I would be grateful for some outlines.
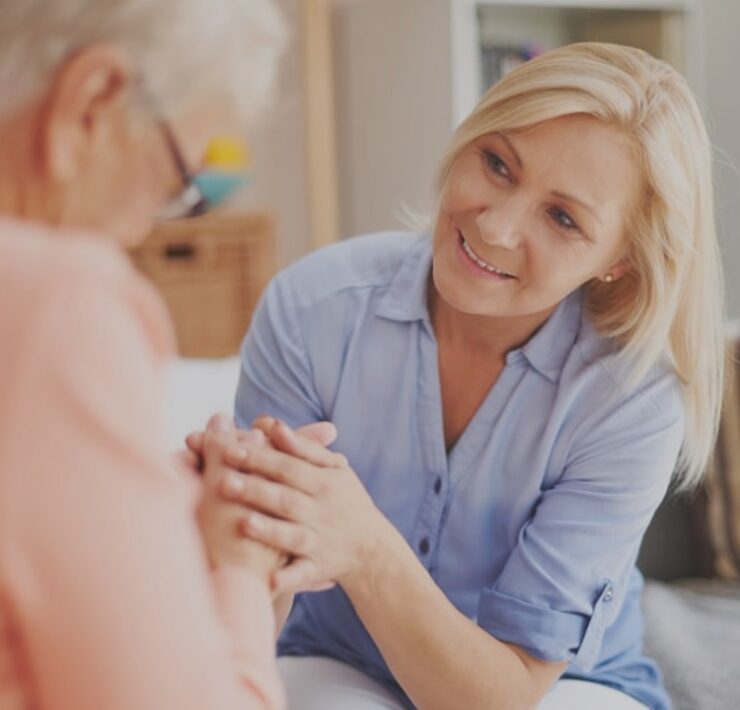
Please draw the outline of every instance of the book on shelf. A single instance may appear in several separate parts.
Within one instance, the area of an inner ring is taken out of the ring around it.
[[[494,45],[486,45],[481,48],[482,87],[483,93],[511,71],[527,61],[537,56],[543,52],[542,48],[534,44],[528,44]]]

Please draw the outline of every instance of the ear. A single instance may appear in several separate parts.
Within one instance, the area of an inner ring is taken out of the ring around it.
[[[84,164],[96,133],[123,108],[133,81],[133,73],[127,55],[113,46],[99,45],[83,49],[66,61],[56,73],[44,104],[44,121],[42,129],[44,152],[44,167],[50,179],[59,182],[68,182],[78,174]]]
[[[627,259],[622,259],[598,276],[599,281],[608,283],[617,281],[625,275],[630,269]]]

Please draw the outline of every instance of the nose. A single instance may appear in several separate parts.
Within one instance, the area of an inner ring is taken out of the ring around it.
[[[510,250],[515,250],[520,246],[524,237],[525,216],[525,209],[524,205],[515,200],[511,199],[503,203],[495,206],[491,205],[480,211],[476,218],[481,240],[488,245],[501,247]]]

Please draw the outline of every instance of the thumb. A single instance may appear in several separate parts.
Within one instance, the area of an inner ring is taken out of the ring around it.
[[[327,447],[334,443],[337,437],[337,429],[333,423],[326,421],[321,421],[304,426],[297,430],[296,433],[314,441],[322,446]]]
[[[206,431],[213,433],[229,433],[235,430],[235,426],[233,418],[228,414],[222,412],[214,415],[209,419],[206,429]]]

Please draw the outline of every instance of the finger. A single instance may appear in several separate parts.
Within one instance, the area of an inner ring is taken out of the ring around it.
[[[336,582],[332,581],[326,582],[321,582],[311,585],[307,587],[303,587],[300,591],[305,592],[316,592],[327,591],[334,588],[336,586]]]
[[[248,430],[234,429],[237,441],[241,443],[253,445],[260,445],[266,443],[267,439],[263,431],[259,430]],[[196,431],[186,435],[185,442],[189,449],[199,453],[203,450],[205,432],[200,431]]]
[[[269,436],[270,431],[275,422],[276,421],[274,417],[266,416],[260,416],[254,420],[252,425],[253,429],[262,430],[264,434]]]
[[[313,560],[306,558],[301,558],[286,566],[274,571],[272,577],[272,585],[273,593],[278,594],[291,592],[295,593],[328,583],[318,566]]]
[[[174,452],[174,458],[177,465],[184,467],[190,471],[200,472],[202,461],[199,455],[192,450],[182,449]]]
[[[236,436],[238,441],[244,445],[255,446],[260,446],[266,444],[268,440],[264,432],[259,429],[253,429],[251,430],[236,430]]]
[[[224,453],[224,462],[229,466],[240,471],[258,474],[273,481],[283,484],[306,494],[313,495],[321,489],[323,482],[323,476],[330,473],[303,460],[276,450],[270,447],[245,447],[234,454],[229,450]]]
[[[198,454],[202,454],[204,445],[204,432],[192,432],[186,436],[185,440],[186,446],[192,451]]]
[[[314,504],[312,499],[303,493],[287,486],[264,479],[257,476],[246,476],[238,474],[226,475],[219,488],[220,492],[225,500],[258,509],[263,512],[296,523],[305,523],[310,519]]]
[[[225,413],[217,413],[209,419],[206,429],[206,432],[215,433],[232,433],[235,429],[233,418],[229,415]]]
[[[266,442],[265,435],[260,431],[242,431],[232,428],[230,432],[224,433],[208,430],[202,436],[202,441],[200,453],[210,460],[215,457],[221,461],[242,459],[249,448],[264,446]],[[196,439],[197,433],[189,436]]]
[[[336,440],[338,433],[336,428],[332,422],[322,421],[306,425],[296,430],[296,434],[302,436],[315,442],[321,446],[328,447]]]
[[[313,552],[317,543],[316,533],[304,525],[273,518],[258,511],[251,510],[246,513],[240,522],[239,528],[242,534],[252,539],[285,552],[291,555],[306,556]]]
[[[321,446],[327,447],[332,444],[336,440],[338,433],[334,424],[327,421],[325,421],[308,424],[296,430],[297,434],[313,441]],[[257,418],[253,423],[253,427],[262,431],[269,437],[270,433],[277,422],[275,418],[267,416],[263,416]]]
[[[227,420],[216,421],[212,419],[204,434],[203,441],[204,478],[208,486],[216,486],[219,480],[225,475],[230,467],[226,464],[227,455],[240,457],[244,456],[244,449],[237,441],[233,424]],[[221,429],[227,429],[231,426],[230,431],[221,431]]]
[[[341,454],[330,451],[316,442],[305,437],[299,436],[281,421],[277,421],[270,431],[269,440],[276,449],[283,452],[302,459],[317,466],[341,468],[348,465],[346,457]]]

